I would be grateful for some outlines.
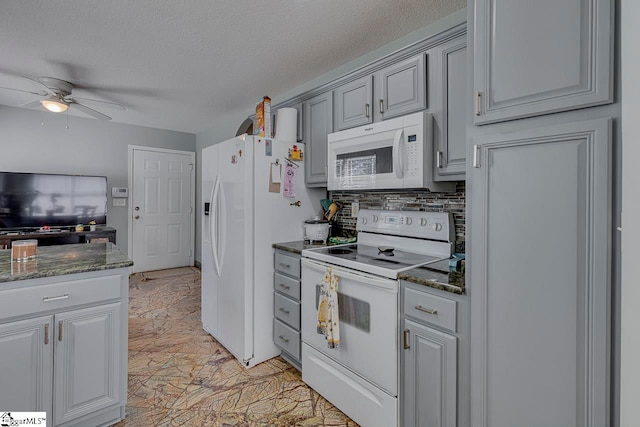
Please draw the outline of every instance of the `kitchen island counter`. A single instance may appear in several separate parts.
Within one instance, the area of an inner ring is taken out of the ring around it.
[[[38,247],[36,258],[21,262],[11,261],[11,249],[0,250],[0,283],[13,281],[57,276],[130,267],[134,263],[112,243],[94,243],[92,244],[74,244]]]

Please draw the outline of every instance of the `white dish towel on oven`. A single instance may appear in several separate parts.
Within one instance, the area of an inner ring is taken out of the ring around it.
[[[317,333],[325,335],[328,348],[338,348],[340,343],[339,319],[338,300],[338,291],[339,277],[335,276],[332,268],[327,266],[320,290],[318,312]]]

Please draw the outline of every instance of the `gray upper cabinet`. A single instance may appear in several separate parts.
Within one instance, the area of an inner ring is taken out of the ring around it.
[[[467,96],[466,69],[466,33],[434,48],[430,53],[429,92],[430,110],[434,118],[434,144],[436,164],[434,171],[434,181],[451,181],[464,180],[466,163],[466,104]]]
[[[335,89],[336,106],[336,114],[335,127],[336,131],[342,130],[368,124],[373,121],[372,102],[372,86],[373,76],[369,75],[343,85]]]
[[[475,124],[483,124],[574,109],[613,102],[613,14],[611,0],[475,0],[475,35],[474,58]]]
[[[307,186],[316,187],[321,187],[326,186],[327,178],[327,140],[328,134],[333,132],[333,91],[316,96],[308,100],[303,103],[304,121],[304,141],[306,145],[306,153],[304,153],[305,169],[305,182]]]
[[[472,307],[471,418],[478,427],[508,426],[531,427],[547,426],[604,427],[610,423],[610,303],[611,265],[609,249],[611,237],[611,119],[594,120],[478,137],[473,140],[477,159],[467,176],[473,183],[470,235],[473,253],[469,260],[470,275],[473,279]],[[546,19],[555,19],[552,13]]]
[[[423,53],[393,64],[382,69],[374,74],[375,87],[374,112],[374,117],[376,121],[398,116],[425,109],[426,105],[426,57]]]

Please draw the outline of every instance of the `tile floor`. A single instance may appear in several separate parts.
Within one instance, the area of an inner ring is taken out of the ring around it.
[[[130,281],[129,330],[129,367],[127,413],[126,419],[114,426],[274,426],[278,427],[307,426],[358,427],[355,423],[302,382],[300,373],[279,357],[267,361],[247,370],[240,365],[233,356],[202,329],[200,319],[200,272],[193,267],[132,275]]]

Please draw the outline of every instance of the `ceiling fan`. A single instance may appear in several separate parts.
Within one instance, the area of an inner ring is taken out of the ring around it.
[[[20,107],[30,108],[41,105],[50,112],[64,112],[70,107],[77,109],[97,119],[104,120],[112,120],[110,117],[83,104],[77,101],[87,101],[123,111],[127,111],[125,107],[119,103],[80,97],[72,97],[73,84],[67,81],[50,77],[39,77],[35,79],[24,76],[22,77],[38,84],[44,89],[40,92],[4,87],[0,87],[0,89],[3,89],[33,94],[44,98],[20,105]]]

